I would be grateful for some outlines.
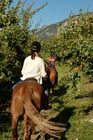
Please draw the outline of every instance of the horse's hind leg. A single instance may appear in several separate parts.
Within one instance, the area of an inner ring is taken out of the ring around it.
[[[12,114],[12,136],[13,136],[12,140],[17,140],[18,136],[17,129],[18,118],[19,117],[15,116],[15,114]]]
[[[24,112],[24,135],[23,140],[30,140],[30,136],[28,136],[28,125],[27,120],[27,116]]]
[[[31,134],[34,134],[35,132],[35,125],[32,120],[30,120],[28,119],[26,114],[24,112],[24,135],[23,140],[30,140],[31,136]]]

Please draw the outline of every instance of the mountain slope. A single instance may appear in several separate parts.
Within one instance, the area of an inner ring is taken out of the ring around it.
[[[41,39],[48,39],[52,37],[57,35],[58,31],[57,33],[58,29],[58,27],[61,26],[66,26],[67,27],[68,20],[72,19],[76,20],[81,16],[79,15],[74,15],[72,16],[67,19],[66,19],[63,21],[53,24],[41,27],[41,28],[36,31],[37,38],[38,37]],[[88,12],[81,15],[86,16],[88,14],[89,14],[93,15],[93,12]]]
[[[36,33],[37,37],[44,39],[47,39],[56,35],[57,34],[57,30],[58,26],[62,25],[64,22],[65,21],[60,22],[53,24],[41,27],[39,30],[38,29]]]

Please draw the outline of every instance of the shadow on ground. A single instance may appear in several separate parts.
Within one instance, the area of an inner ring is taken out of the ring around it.
[[[61,86],[52,93],[52,98],[51,96],[52,100],[51,102],[54,103],[58,103],[59,105],[58,110],[62,109],[63,107],[64,109],[60,112],[59,110],[59,114],[54,118],[52,118],[49,120],[56,122],[62,123],[64,125],[62,126],[66,128],[66,130],[62,135],[61,139],[59,140],[67,140],[67,139],[65,135],[68,130],[69,128],[70,130],[71,124],[69,122],[70,117],[74,115],[74,113],[75,107],[71,107],[65,108],[63,103],[63,100],[58,100],[61,98],[62,98],[63,95],[67,93],[68,88],[69,87],[64,85],[62,86]],[[50,139],[50,136],[48,135],[46,135],[46,140]],[[54,138],[54,140],[58,140],[58,138]]]
[[[67,93],[67,91],[69,87],[70,86],[63,85],[62,86],[58,86],[58,88],[54,90],[53,95],[53,96],[58,95],[56,96],[61,96]]]
[[[68,140],[67,139],[65,136],[65,135],[68,130],[69,128],[70,130],[71,124],[69,122],[70,117],[74,115],[74,109],[76,108],[72,107],[70,108],[66,108],[61,112],[54,118],[51,118],[50,120],[55,122],[59,122],[59,123],[63,124],[63,128],[66,128],[66,131],[62,133],[62,136],[60,140]],[[50,139],[51,137],[52,136],[46,135],[46,140]],[[54,138],[54,140],[59,140],[58,138]]]
[[[50,99],[52,103],[52,104],[56,102],[58,102],[61,106],[62,108],[63,101],[58,99],[63,96],[63,95],[67,93],[68,86],[62,85],[64,86],[59,86],[57,90],[56,88],[53,92],[53,93],[50,94]]]

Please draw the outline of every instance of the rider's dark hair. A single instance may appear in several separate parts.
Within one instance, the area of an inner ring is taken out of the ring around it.
[[[34,59],[35,57],[35,52],[39,53],[41,49],[41,44],[39,42],[35,41],[33,43],[32,41],[31,50],[31,58]]]

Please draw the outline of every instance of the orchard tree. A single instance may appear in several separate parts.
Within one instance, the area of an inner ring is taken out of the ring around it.
[[[61,51],[62,55],[61,53],[62,60],[66,61],[67,59],[69,63],[68,63],[71,67],[72,69],[77,68],[87,75],[90,77],[93,77],[93,13],[89,13],[83,14],[82,13],[78,16],[75,16],[71,18],[69,18],[68,23],[67,21],[66,26],[64,26],[60,29],[60,33],[59,37],[62,41],[61,43],[61,47],[63,51]]]
[[[46,3],[34,10],[32,8],[34,4],[35,3],[33,3],[27,7],[26,6],[26,2],[21,2],[23,1],[19,0],[18,1],[15,7],[13,5],[13,1],[11,0],[4,0],[0,1],[0,85],[7,83],[13,83],[17,80],[19,79],[22,65],[24,58],[28,53],[29,49],[30,51],[31,42],[36,38],[31,29],[30,30],[31,24],[30,25],[32,17],[36,14],[34,13],[38,12],[41,9],[46,5]]]

